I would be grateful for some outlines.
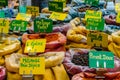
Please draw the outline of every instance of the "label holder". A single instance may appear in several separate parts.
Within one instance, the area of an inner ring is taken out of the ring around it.
[[[95,76],[95,79],[99,80],[99,79],[102,79],[103,80],[105,79],[105,76],[103,75],[105,73],[107,72],[103,69],[106,68],[106,62],[104,62],[104,68],[100,68],[99,61],[97,61],[96,65],[97,65],[96,72],[97,73],[97,76]],[[94,44],[94,47],[97,51],[102,51],[104,49],[102,48],[102,44],[100,44],[100,46],[96,46],[96,44]],[[99,74],[101,71],[103,74],[101,75]],[[95,32],[97,31],[97,27],[95,28],[96,31],[94,31]],[[92,31],[93,31],[93,30]],[[90,31],[91,32],[91,31]],[[101,31],[100,31],[101,32]],[[101,69],[101,70],[100,69]]]
[[[95,76],[95,79],[99,80],[100,79],[104,80],[105,78],[105,76],[103,74],[107,72],[103,69],[106,68],[106,61],[104,61],[104,68],[100,68],[99,62],[98,60],[96,64],[97,66],[96,70],[97,76]],[[98,73],[100,73],[101,71],[102,75]],[[100,69],[101,69],[101,70],[100,71]]]
[[[18,30],[16,30],[17,26],[15,27],[14,28],[13,32],[16,33],[20,33],[20,28],[21,30],[20,26]]]
[[[24,70],[22,77],[23,80],[33,80],[33,74],[31,70],[30,73],[31,74],[25,74],[25,72]],[[32,50],[30,48],[28,54],[30,57],[35,57],[37,54],[35,49],[34,53],[29,52]]]
[[[24,73],[26,72],[24,71],[22,76],[23,80],[33,80],[33,75],[31,70],[29,75],[28,73],[28,75]]]
[[[32,53],[31,54],[31,49],[29,49],[28,55],[31,57],[35,57],[37,55],[36,50]]]
[[[101,76],[99,73],[100,72],[105,73],[105,70],[104,69],[105,67],[106,69],[106,62],[104,62],[104,67],[104,68],[100,68],[99,67],[99,62],[98,60],[96,64],[98,68],[96,70],[97,76],[94,77],[98,80],[100,79],[104,80],[105,78],[106,77],[102,74]],[[102,71],[99,69],[103,69]]]

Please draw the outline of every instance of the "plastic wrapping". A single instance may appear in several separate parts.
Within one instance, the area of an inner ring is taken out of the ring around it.
[[[45,67],[48,68],[56,66],[62,63],[64,59],[65,53],[66,52],[48,52],[46,53],[38,55],[41,57],[45,57]]]
[[[89,50],[87,49],[71,49],[66,53],[64,61],[64,65],[68,73],[72,74],[72,75],[82,72],[95,72],[95,69],[92,69],[87,66],[75,65],[77,64],[72,63],[73,56],[77,54],[84,54],[88,54]],[[78,52],[79,52],[80,53],[78,53]]]
[[[68,30],[71,28],[71,24],[69,23],[67,23],[67,24],[59,26],[59,25],[55,27],[53,27],[53,32],[60,32],[64,34],[65,35],[66,35]]]
[[[94,78],[98,75],[91,73],[82,72],[82,73],[77,74],[73,76],[71,80],[97,80]],[[113,72],[115,73],[110,72],[108,73],[104,73],[103,76],[106,77],[102,80],[120,80],[120,72]]]
[[[6,69],[4,67],[0,66],[0,80],[4,80],[6,76]]]
[[[120,26],[120,22],[119,24],[116,20],[116,15],[112,14],[105,16],[104,17],[106,24],[111,25],[115,25]]]
[[[7,71],[12,72],[17,72],[18,73],[19,72],[20,62],[20,58],[25,57],[27,56],[21,54],[15,53],[14,53],[9,56],[5,58],[5,63],[7,70]]]
[[[20,46],[20,42],[16,39],[18,38],[10,37],[5,37],[5,39],[4,39],[2,44],[0,46],[0,56],[2,56],[10,54],[18,50],[19,50]]]
[[[16,73],[7,72],[7,80],[22,80],[22,76],[20,74]]]

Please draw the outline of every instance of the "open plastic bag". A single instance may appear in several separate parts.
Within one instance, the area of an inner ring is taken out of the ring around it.
[[[86,61],[84,57],[86,56],[87,53],[88,55],[90,50],[86,49],[71,49],[67,52],[66,53],[64,61],[64,65],[66,69],[69,74],[74,75],[81,72],[85,72],[96,73],[96,69],[94,68],[89,68],[88,64],[89,62],[87,64],[84,62],[87,62],[89,58],[88,57]],[[120,59],[115,56],[114,59],[114,63],[115,67],[112,69],[106,69],[108,73],[109,72],[116,72],[120,71]],[[83,58],[77,59],[76,60],[76,61],[75,63],[75,61],[74,62],[73,64],[73,60],[75,55],[79,56],[77,57],[81,56]],[[78,60],[80,61],[83,60],[81,63],[80,62],[77,61]],[[79,63],[80,63],[80,64],[79,64],[76,63],[77,62]]]

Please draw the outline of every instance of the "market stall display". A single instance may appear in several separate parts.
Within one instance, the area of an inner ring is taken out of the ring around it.
[[[120,7],[120,3],[115,0],[114,1],[104,0],[49,0],[51,1],[45,0],[41,1],[37,0],[7,0],[1,0],[0,3],[1,10],[0,11],[0,51],[0,80],[95,80],[99,79],[108,80],[119,80],[120,78],[120,35],[120,11],[119,13]],[[67,2],[71,2],[68,5]],[[6,22],[6,19],[10,21]],[[9,30],[6,33],[5,30]]]

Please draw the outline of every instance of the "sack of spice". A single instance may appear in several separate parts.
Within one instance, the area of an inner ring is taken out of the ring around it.
[[[36,39],[46,39],[46,43],[45,52],[50,52],[53,51],[51,52],[56,51],[65,51],[65,47],[64,46],[66,43],[66,37],[61,33],[50,33],[44,34],[40,33],[42,34],[23,34],[22,36],[23,50],[25,46],[27,40]]]
[[[66,51],[64,62],[63,63],[66,69],[69,74],[74,75],[81,72],[85,72],[96,73],[96,69],[94,68],[89,68],[89,51],[91,50],[85,49],[76,48],[74,49],[75,48],[71,49],[67,52]],[[115,56],[114,59],[114,63],[115,67],[112,69],[106,69],[108,73],[109,72],[116,72],[120,71],[120,59]]]

